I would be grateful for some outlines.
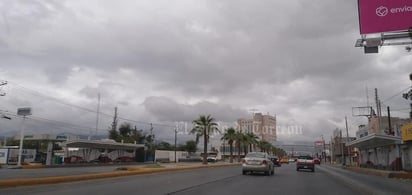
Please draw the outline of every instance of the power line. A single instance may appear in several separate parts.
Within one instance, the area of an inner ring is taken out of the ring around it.
[[[393,99],[393,98],[398,96],[404,92],[405,91],[411,88],[410,86],[406,88],[392,96],[382,101],[382,103],[391,100],[389,99]]]
[[[114,115],[102,112],[98,112],[95,110],[83,107],[69,103],[66,102],[58,99],[57,98],[46,95],[38,91],[30,89],[14,82],[8,82],[10,83],[17,86],[17,88],[19,88],[27,93],[28,93],[35,96],[48,99],[52,101],[54,101],[63,105],[79,109],[84,111],[89,112],[96,114],[103,115],[107,117],[113,118],[115,116]],[[137,124],[141,124],[149,126],[151,124],[154,126],[158,126],[165,127],[174,128],[175,126],[164,124],[149,122],[138,121],[136,120],[130,119],[123,117],[117,117],[120,119],[125,121],[132,122]]]

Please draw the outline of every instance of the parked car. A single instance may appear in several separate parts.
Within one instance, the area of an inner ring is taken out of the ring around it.
[[[82,158],[82,157],[74,155],[70,156],[64,158],[64,163],[69,163],[67,164],[73,163],[71,164],[82,163],[87,163],[87,161]]]
[[[269,156],[269,158],[272,162],[274,165],[275,166],[281,167],[279,166],[281,166],[280,159],[276,156]]]
[[[136,162],[136,159],[133,157],[126,156],[122,156],[117,158],[112,162]]]
[[[218,161],[217,156],[208,156],[207,159],[208,162],[217,162]]]
[[[242,174],[244,175],[249,172],[251,173],[256,172],[262,172],[266,175],[273,175],[274,173],[274,166],[267,153],[261,152],[249,152],[242,161]]]
[[[91,161],[89,162],[92,163],[108,163],[112,162],[112,159],[107,156],[102,155],[101,154],[98,158]]]
[[[309,156],[299,156],[297,159],[296,166],[296,170],[299,171],[302,169],[310,169],[313,173],[315,170],[315,166],[314,162],[313,157]]]

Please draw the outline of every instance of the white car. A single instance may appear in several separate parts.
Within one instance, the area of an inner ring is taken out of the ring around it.
[[[267,175],[273,175],[274,173],[274,166],[273,162],[269,159],[269,155],[267,153],[261,152],[249,152],[242,161],[242,174],[245,175],[249,172],[251,173],[256,172],[262,172]]]

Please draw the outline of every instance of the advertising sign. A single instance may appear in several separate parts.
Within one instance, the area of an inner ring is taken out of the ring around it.
[[[405,124],[407,125],[403,125],[401,129],[402,133],[402,140],[405,141],[412,141],[412,124]]]
[[[360,34],[365,34],[387,32],[396,31],[407,30],[412,27],[412,0],[358,0],[360,27]]]
[[[23,149],[22,152],[22,162],[29,163],[34,161],[36,156],[36,150],[34,149]],[[9,156],[7,160],[7,164],[17,164],[18,161],[19,149],[9,149],[9,153],[8,156]]]
[[[323,141],[316,141],[315,144],[317,146],[323,146]]]
[[[8,150],[9,149],[0,149],[0,164],[7,164]]]
[[[23,116],[31,115],[32,114],[31,109],[32,108],[27,108],[29,107],[25,108],[18,108],[17,114]]]

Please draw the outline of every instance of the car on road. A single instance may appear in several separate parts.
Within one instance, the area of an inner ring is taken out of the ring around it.
[[[313,157],[309,156],[300,156],[297,158],[296,165],[296,170],[299,171],[302,169],[310,169],[313,173],[315,170],[315,166],[314,162]]]
[[[242,161],[242,174],[245,175],[248,173],[261,172],[262,172],[266,175],[273,175],[274,173],[274,166],[273,162],[269,159],[269,155],[267,153],[261,152],[249,152]]]
[[[287,157],[282,157],[280,161],[280,163],[284,163],[289,164],[289,158]]]
[[[274,165],[275,166],[281,167],[279,166],[281,166],[280,159],[276,156],[269,156],[269,158],[272,162]]]

